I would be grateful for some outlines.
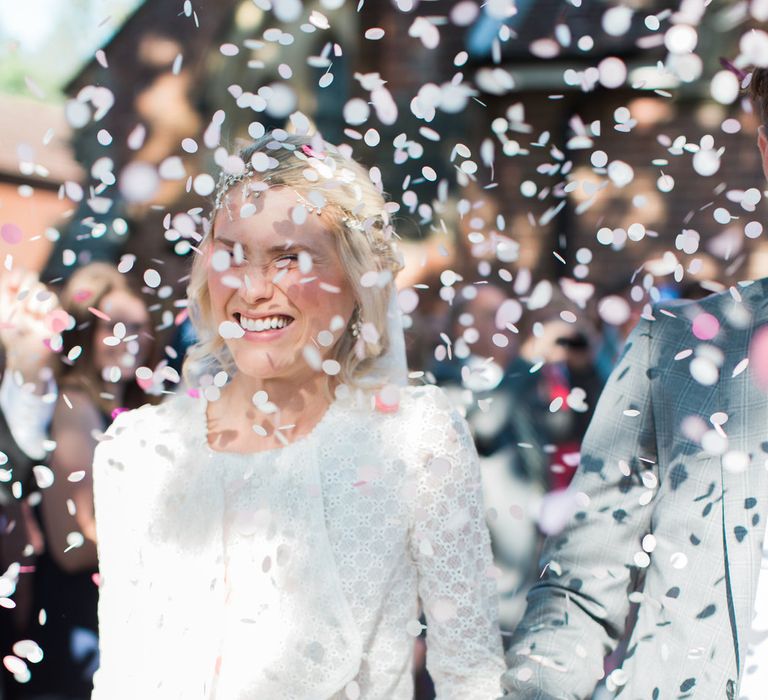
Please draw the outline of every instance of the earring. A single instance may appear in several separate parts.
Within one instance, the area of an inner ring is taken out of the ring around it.
[[[353,338],[357,339],[360,335],[362,331],[362,322],[360,318],[359,308],[355,307],[349,326],[350,332]]]

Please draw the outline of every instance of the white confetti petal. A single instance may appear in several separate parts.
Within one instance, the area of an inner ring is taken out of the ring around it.
[[[199,195],[205,197],[209,196],[215,190],[215,182],[212,176],[206,173],[195,176],[193,183],[193,190]]]
[[[224,339],[237,339],[242,338],[245,334],[244,329],[238,324],[232,321],[224,321],[220,323],[218,330],[220,336]]]
[[[33,467],[33,472],[37,486],[42,489],[48,488],[53,484],[55,479],[54,472],[48,467],[44,465],[37,465]]]
[[[324,373],[330,376],[334,376],[338,375],[341,370],[341,367],[338,361],[330,359],[322,361],[322,369]]]
[[[143,277],[144,281],[148,286],[152,288],[156,288],[160,286],[161,282],[161,277],[158,271],[150,268],[145,271]]]
[[[123,168],[119,178],[119,190],[128,202],[141,203],[149,201],[153,198],[160,184],[159,176],[156,170],[151,164],[137,161],[130,163]]]

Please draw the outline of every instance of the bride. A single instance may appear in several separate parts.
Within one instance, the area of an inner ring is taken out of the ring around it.
[[[400,266],[385,202],[366,170],[323,140],[274,131],[231,158],[220,181],[210,227],[199,246],[190,279],[188,306],[200,340],[189,353],[184,370],[194,388],[162,405],[121,413],[97,448],[94,469],[96,518],[101,581],[99,611],[101,659],[93,697],[99,700],[404,699],[413,697],[411,658],[423,610],[427,631],[427,664],[439,697],[486,700],[500,695],[498,679],[503,670],[492,563],[481,497],[477,456],[466,426],[434,386],[406,387],[404,344],[393,279]]]

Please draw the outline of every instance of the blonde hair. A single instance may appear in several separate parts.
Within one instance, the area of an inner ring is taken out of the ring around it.
[[[189,349],[183,368],[184,377],[190,386],[196,386],[200,376],[224,370],[231,376],[236,370],[233,359],[214,322],[207,282],[206,254],[212,243],[216,216],[220,209],[228,207],[229,193],[241,186],[251,190],[286,187],[302,195],[311,216],[316,208],[333,238],[342,267],[355,297],[356,311],[347,328],[332,349],[332,356],[342,366],[336,380],[352,387],[364,387],[366,377],[375,369],[376,359],[385,353],[390,345],[387,318],[390,297],[395,293],[394,278],[402,266],[396,247],[384,196],[363,167],[318,136],[311,137],[272,132],[241,149],[238,155],[243,167],[238,174],[221,174],[209,227],[193,261],[187,294],[190,318],[199,341]],[[363,283],[363,274],[377,272],[377,281],[372,285]],[[363,325],[363,331],[357,338],[353,337],[351,326],[356,320]],[[269,165],[267,171],[255,172],[254,157],[262,168],[266,154]]]

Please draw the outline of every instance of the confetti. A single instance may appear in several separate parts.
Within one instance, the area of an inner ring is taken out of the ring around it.
[[[151,288],[157,288],[161,282],[161,278],[159,273],[155,270],[150,268],[145,271],[143,277],[145,284]]]
[[[210,175],[203,173],[195,177],[193,183],[193,190],[199,195],[205,197],[211,195],[215,188],[215,181]]]
[[[151,164],[136,161],[127,165],[119,175],[119,189],[128,202],[141,203],[149,201],[153,198],[160,184],[158,172]]]
[[[0,236],[4,242],[10,245],[18,245],[23,239],[23,233],[20,227],[11,223],[5,223],[0,228]]]
[[[13,653],[17,656],[31,663],[39,663],[44,657],[43,651],[39,645],[32,640],[26,639],[17,641],[13,645]]]
[[[711,386],[717,383],[719,376],[719,371],[717,366],[709,358],[703,357],[695,357],[690,364],[690,371],[691,375],[696,381],[705,386]]]
[[[33,472],[37,486],[41,489],[46,489],[53,485],[55,479],[53,471],[45,465],[37,465],[33,467]]]
[[[8,672],[14,675],[23,675],[28,672],[28,668],[25,662],[21,659],[12,655],[6,655],[3,659],[3,664]]]
[[[768,326],[763,326],[754,333],[749,350],[749,365],[752,376],[757,385],[764,391],[768,391]]]
[[[137,43],[144,67],[156,76],[134,97],[124,126],[126,92],[117,92],[119,70],[130,71],[116,41],[101,51],[61,107],[63,124],[75,130],[83,153],[95,152],[80,176],[45,172],[52,164],[44,147],[64,138],[58,127],[17,150],[20,187],[8,195],[33,203],[51,182],[65,212],[60,229],[5,223],[0,229],[1,243],[19,247],[5,257],[6,269],[18,266],[28,242],[57,243],[54,264],[70,273],[102,250],[125,246],[117,269],[131,281],[143,281],[157,332],[178,330],[197,309],[182,304],[188,280],[183,261],[208,254],[209,272],[235,295],[252,290],[232,268],[243,263],[243,249],[206,251],[211,196],[216,193],[218,172],[238,178],[249,168],[257,174],[221,208],[257,231],[277,152],[288,133],[312,133],[316,127],[340,134],[340,151],[364,157],[374,184],[397,200],[374,222],[357,216],[358,196],[332,151],[315,142],[294,154],[307,189],[289,209],[286,232],[328,219],[334,203],[326,188],[350,189],[348,234],[369,235],[381,225],[405,255],[396,298],[414,360],[413,383],[434,384],[444,368],[488,377],[495,371],[484,356],[525,357],[525,381],[544,382],[561,372],[563,346],[538,350],[581,328],[591,343],[603,329],[607,357],[621,349],[628,328],[639,314],[692,332],[665,352],[666,370],[706,387],[748,381],[768,391],[768,336],[757,329],[745,359],[719,349],[751,323],[749,296],[732,282],[760,269],[754,252],[764,245],[762,184],[744,175],[757,162],[746,155],[759,116],[745,114],[749,66],[768,63],[767,2],[745,2],[716,18],[717,30],[737,54],[717,67],[705,54],[714,16],[697,0],[650,14],[640,3],[606,2],[593,14],[582,0],[568,0],[532,34],[533,4],[502,0],[458,0],[439,10],[416,0],[392,0],[385,12],[370,2],[255,0],[238,7],[229,26],[222,25],[209,62],[199,62],[190,32],[156,47]],[[719,455],[727,471],[742,472],[749,462],[729,436],[737,422],[717,413],[682,417],[679,431],[706,454]],[[347,311],[315,327],[298,348],[309,369],[342,379],[344,363],[330,351],[347,334]],[[346,287],[326,277],[324,257],[302,252],[271,281],[295,280],[302,293],[343,295]],[[581,504],[561,493],[532,516],[527,503],[514,512],[521,521],[535,517],[543,532],[557,533]],[[712,290],[731,290],[723,316],[656,303],[689,290]],[[593,395],[577,386],[543,396],[552,420],[565,420],[593,406]],[[660,534],[641,536],[628,556],[641,569],[673,552]],[[181,378],[176,370],[140,359],[129,370],[143,386],[162,381],[167,391]],[[127,353],[133,330],[92,306],[90,315],[109,324],[105,344]],[[354,286],[374,295],[393,279],[366,261],[355,272]],[[267,126],[278,126],[270,143],[245,162],[236,154],[239,135],[260,138]],[[501,404],[462,385],[470,410],[487,419]],[[197,392],[212,400],[222,395],[230,375],[212,371]],[[400,390],[390,386],[376,393],[374,407],[381,413],[399,410]],[[60,337],[50,342],[69,363],[91,362],[88,346],[62,347]],[[383,330],[362,317],[356,349],[381,342]],[[659,485],[649,468],[633,503],[650,504]],[[359,498],[368,498],[376,478],[360,473],[347,480]],[[77,321],[62,312],[44,318],[49,330],[60,336]],[[628,402],[616,411],[622,423],[635,427],[647,414]],[[175,23],[198,22],[195,3],[186,0],[171,13]],[[216,330],[227,342],[245,336],[241,325],[226,320]],[[636,463],[604,464],[604,473],[633,478]],[[485,314],[469,310],[492,287],[500,294]],[[437,602],[431,612],[444,621],[456,612],[448,601]],[[14,646],[14,659],[34,664],[35,648]],[[252,397],[257,412],[274,406],[265,391]],[[445,476],[449,467],[437,457],[429,466],[432,477]],[[551,459],[563,473],[577,464],[559,453]],[[347,698],[363,697],[366,690],[353,681],[344,688]],[[618,668],[608,678],[618,688],[632,677]],[[272,439],[273,426],[255,421],[254,434]],[[40,78],[24,76],[28,92],[42,94]],[[276,557],[259,558],[259,565],[275,576]],[[435,542],[422,540],[417,551],[435,557]],[[406,631],[418,637],[423,625],[412,619]],[[287,441],[289,426],[279,427],[273,440]],[[556,453],[522,441],[517,448]],[[119,381],[119,369],[107,367],[107,379]],[[677,552],[669,566],[686,562],[686,553]],[[170,347],[163,362],[184,356]],[[39,486],[51,477],[36,467]],[[29,672],[12,660],[17,675]]]
[[[419,620],[413,619],[408,622],[406,626],[406,630],[409,635],[414,637],[418,637],[421,633],[424,627]]]
[[[329,376],[334,376],[338,375],[341,370],[341,367],[338,361],[329,359],[323,361],[321,366],[323,372]]]
[[[699,340],[711,340],[717,335],[720,329],[720,324],[717,318],[711,314],[701,313],[694,318],[692,325],[692,332]]]
[[[327,330],[323,330],[318,334],[317,339],[319,345],[323,347],[329,347],[333,344],[334,338],[333,333]]]
[[[231,321],[223,321],[219,326],[218,330],[219,336],[226,340],[242,338],[245,334],[244,329],[238,324]]]
[[[605,87],[609,89],[613,89],[621,87],[627,79],[627,69],[625,64],[620,58],[614,57],[609,57],[602,60],[598,66],[598,71],[600,83]]]

